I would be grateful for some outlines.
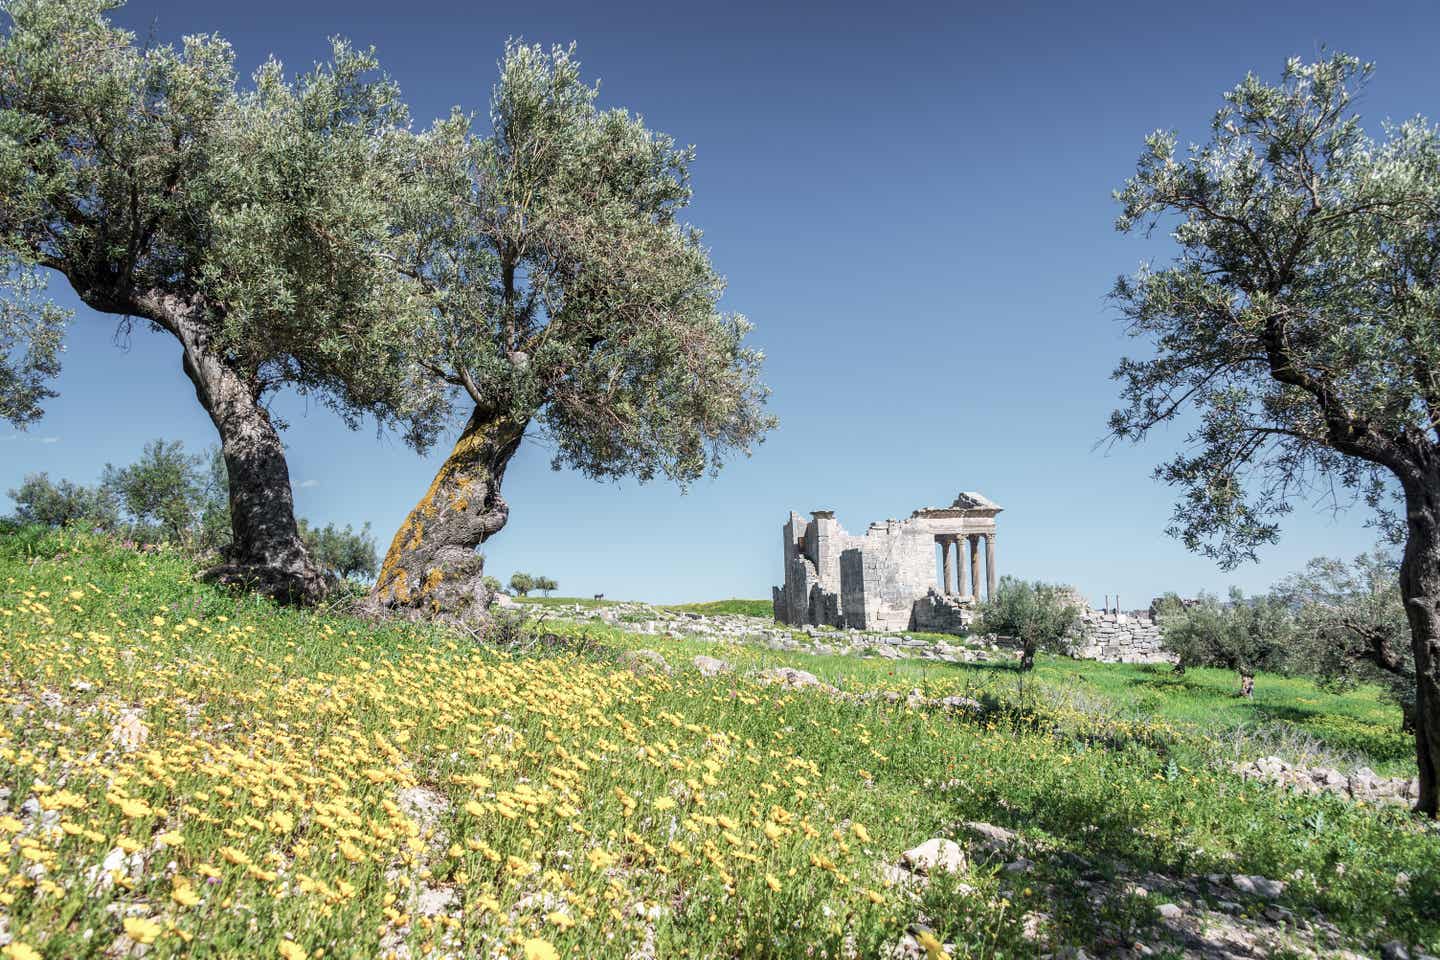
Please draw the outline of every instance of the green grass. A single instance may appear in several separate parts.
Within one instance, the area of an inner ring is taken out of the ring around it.
[[[1257,679],[1251,700],[1238,696],[1238,679],[1232,671],[1200,668],[1177,674],[1167,665],[1103,663],[1039,654],[1034,672],[1022,677],[1010,662],[950,663],[918,659],[896,660],[773,650],[743,642],[719,642],[709,637],[630,634],[617,626],[547,622],[544,629],[591,638],[618,648],[651,648],[679,664],[701,654],[720,657],[745,670],[793,665],[845,689],[924,690],[929,696],[960,695],[1012,698],[1025,684],[1052,700],[1127,719],[1164,722],[1224,747],[1264,749],[1266,744],[1294,761],[1348,767],[1367,765],[1382,775],[1413,775],[1413,739],[1401,730],[1401,712],[1378,687],[1366,685],[1341,693],[1328,692],[1309,679],[1262,673]]]
[[[669,605],[665,609],[680,612],[696,613],[708,616],[727,615],[740,615],[770,619],[774,618],[773,602],[769,600],[732,599],[725,600]]]
[[[512,598],[518,603],[541,607],[555,607],[578,606],[586,608],[596,608],[613,605],[615,601],[599,600],[592,598],[568,597],[547,597],[539,595],[529,595],[531,596],[517,597]]]
[[[73,536],[43,536],[19,544],[0,539],[0,780],[13,790],[0,816],[0,899],[9,934],[50,960],[111,956],[129,951],[125,918],[155,958],[280,956],[283,949],[360,959],[405,945],[412,954],[519,955],[542,939],[565,957],[626,958],[647,942],[662,957],[876,956],[922,914],[959,957],[1025,957],[1075,944],[1095,953],[1139,938],[1157,946],[1154,903],[1123,894],[1123,877],[1243,872],[1288,880],[1281,905],[1302,917],[1322,913],[1355,946],[1371,951],[1392,937],[1434,952],[1440,942],[1440,833],[1404,813],[1246,784],[1228,772],[1228,729],[1261,723],[1336,729],[1360,751],[1374,748],[1364,726],[1389,722],[1389,708],[1364,691],[1326,700],[1301,682],[1261,676],[1255,705],[1233,703],[1225,675],[1192,670],[1177,685],[1162,671],[1045,659],[1023,685],[1009,668],[815,657],[546,621],[558,639],[517,651],[487,649],[437,629],[374,624],[333,611],[285,611],[196,582],[192,563],[170,551],[145,555]],[[960,821],[983,820],[1020,830],[1036,868],[1021,881],[981,862],[914,899],[882,882],[878,869],[929,836],[963,837]],[[722,655],[742,668],[786,661],[859,692],[920,686],[936,694],[970,692],[987,705],[979,719],[766,687],[739,673],[706,679],[680,665],[697,652]],[[615,661],[620,647],[657,648],[679,668],[672,674],[634,675]],[[112,849],[143,853],[106,884],[87,878]],[[1025,940],[1021,918],[1036,911],[1054,918],[1044,945]],[[440,917],[421,917],[417,890],[447,895]],[[404,805],[415,789],[438,801],[430,816]],[[128,746],[119,732],[138,720],[148,736]],[[32,797],[55,818],[21,807]]]

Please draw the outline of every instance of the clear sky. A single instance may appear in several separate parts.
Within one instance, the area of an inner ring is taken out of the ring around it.
[[[1164,535],[1172,496],[1149,472],[1184,440],[1180,430],[1136,448],[1097,448],[1117,392],[1107,374],[1130,343],[1104,297],[1116,275],[1167,252],[1165,242],[1115,234],[1111,193],[1133,169],[1145,133],[1162,126],[1201,140],[1222,93],[1250,69],[1275,79],[1286,57],[1339,48],[1377,62],[1377,75],[1360,105],[1367,124],[1440,110],[1435,54],[1440,4],[1303,2],[1121,3],[663,3],[538,0],[510,5],[433,0],[249,0],[245,3],[133,0],[115,18],[160,42],[210,30],[230,38],[246,73],[271,52],[298,70],[324,56],[330,34],[374,45],[424,125],[458,103],[483,115],[505,39],[577,44],[587,76],[602,79],[602,103],[641,112],[652,126],[698,147],[691,212],[729,283],[725,306],[752,318],[781,425],[755,453],[683,495],[662,484],[596,483],[548,469],[549,451],[528,440],[505,479],[511,524],[485,547],[488,571],[504,578],[517,568],[557,578],[563,593],[668,601],[766,596],[780,577],[780,529],[789,510],[833,509],[851,531],[976,489],[1002,505],[997,566],[1001,572],[1073,583],[1096,600],[1118,592],[1127,608],[1167,590],[1263,588],[1319,553],[1354,555],[1373,541],[1362,509],[1340,516],[1302,503],[1262,562],[1227,574]],[[32,470],[92,482],[106,461],[128,463],[150,437],[177,438],[199,451],[216,439],[181,370],[177,344],[141,328],[117,348],[117,319],[81,310],[72,329],[58,398],[28,434],[0,429],[0,492]],[[299,512],[319,522],[373,522],[383,549],[444,454],[419,459],[394,439],[346,431],[333,415],[280,395]]]

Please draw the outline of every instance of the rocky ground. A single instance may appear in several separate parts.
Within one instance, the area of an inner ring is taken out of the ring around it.
[[[777,625],[773,619],[733,614],[711,615],[670,610],[641,603],[626,602],[596,607],[577,605],[544,607],[544,616],[573,621],[605,623],[635,634],[721,640],[746,643],[772,650],[820,655],[837,655],[891,659],[917,659],[947,662],[981,662],[992,659],[1013,659],[1014,654],[996,638],[974,639],[957,637],[947,640],[930,635],[908,633],[886,634],[812,626],[788,627]]]
[[[920,960],[940,949],[953,952],[954,944],[942,944],[934,937],[923,910],[923,889],[942,874],[965,874],[977,868],[1000,877],[999,892],[1002,896],[1016,886],[1042,882],[1056,907],[1053,913],[1030,912],[1023,918],[1026,934],[1037,943],[1037,955],[1077,960],[1094,955],[1122,960],[1175,955],[1212,960],[1251,960],[1276,956],[1362,960],[1363,955],[1345,948],[1339,931],[1323,915],[1300,916],[1280,904],[1288,884],[1283,880],[1243,874],[1216,874],[1180,877],[1133,870],[1124,864],[1093,864],[1073,854],[1048,852],[1043,843],[1029,841],[1021,833],[986,823],[969,822],[955,825],[953,838],[934,837],[907,851],[884,871],[892,884],[912,891],[920,911],[905,937],[895,944],[889,955],[896,960]],[[1038,947],[1047,940],[1047,931],[1063,914],[1068,922],[1077,911],[1088,911],[1099,919],[1096,953],[1073,947],[1049,955]],[[1063,871],[1079,874],[1063,885],[1035,880],[1039,862],[1059,861]],[[1382,960],[1435,960],[1396,941],[1381,947]]]

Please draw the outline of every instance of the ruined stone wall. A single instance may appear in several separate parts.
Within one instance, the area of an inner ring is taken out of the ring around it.
[[[872,525],[843,556],[844,611],[846,625],[865,629],[885,631],[910,629],[916,596],[923,596],[935,581],[935,552],[933,536],[902,521],[887,521]]]
[[[1141,663],[1174,662],[1175,658],[1161,648],[1161,627],[1147,617],[1096,611],[1087,607],[1081,609],[1081,623],[1077,642],[1073,650],[1075,657],[1106,662]]]
[[[793,511],[784,529],[784,542],[786,573],[784,587],[775,587],[772,593],[777,621],[797,626],[805,624],[843,626],[841,556],[857,538],[849,536],[832,517],[821,514],[808,521]]]
[[[962,601],[956,597],[943,595],[932,588],[925,597],[915,603],[913,608],[911,629],[922,632],[960,634],[966,633],[975,616],[973,603],[968,599]]]

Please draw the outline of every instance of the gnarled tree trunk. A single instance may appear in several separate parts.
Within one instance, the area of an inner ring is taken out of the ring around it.
[[[325,577],[310,557],[300,537],[294,513],[293,496],[283,444],[254,386],[228,364],[200,316],[204,306],[172,296],[153,292],[138,298],[145,315],[173,334],[183,346],[183,367],[219,434],[228,476],[232,539],[223,564],[205,573],[207,579],[259,592],[285,603],[312,603],[323,597],[326,589]]]
[[[395,535],[371,593],[371,604],[400,615],[467,621],[483,618],[488,595],[482,583],[483,561],[476,548],[506,525],[509,509],[500,492],[505,470],[523,438],[526,422],[477,406],[461,435],[424,495]]]
[[[1429,470],[1424,483],[1405,483],[1408,535],[1400,572],[1401,591],[1410,625],[1415,664],[1416,696],[1413,716],[1419,777],[1419,794],[1416,811],[1434,817],[1440,814],[1440,725],[1440,470]]]

